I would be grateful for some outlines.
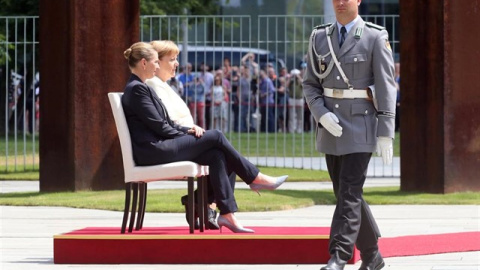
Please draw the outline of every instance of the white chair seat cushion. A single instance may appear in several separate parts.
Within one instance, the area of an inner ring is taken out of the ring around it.
[[[129,172],[128,170],[128,175],[125,175],[125,182],[149,182],[153,181],[166,180],[179,179],[189,177],[197,177],[205,175],[205,171],[204,166],[199,165],[193,162],[187,161],[182,161],[178,162],[174,162],[165,164],[149,166],[134,166]]]

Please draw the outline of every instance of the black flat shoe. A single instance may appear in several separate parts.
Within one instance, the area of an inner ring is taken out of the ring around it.
[[[181,197],[181,202],[185,207],[185,217],[188,224],[190,225],[188,218],[188,195],[186,195]],[[199,229],[200,227],[198,218],[198,214],[196,210],[196,207],[193,208],[195,209],[194,216],[195,223],[194,225],[194,229]]]
[[[219,227],[216,220],[217,214],[217,213],[214,209],[208,208],[208,216],[207,229],[212,230],[218,230],[219,228]]]

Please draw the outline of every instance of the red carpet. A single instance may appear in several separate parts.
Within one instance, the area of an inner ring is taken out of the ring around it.
[[[465,232],[463,233],[452,233],[428,235],[423,235],[407,236],[388,238],[380,238],[379,243],[379,247],[383,257],[414,256],[432,254],[457,252],[480,251],[480,232]]]
[[[324,264],[329,260],[328,245],[329,228],[323,227],[248,227],[255,230],[255,234],[235,234],[226,229],[220,234],[219,230],[192,234],[188,234],[188,227],[163,227],[159,228],[145,228],[130,234],[119,234],[120,228],[86,228],[59,235],[54,236],[54,262],[61,264],[236,264]],[[379,244],[383,257],[422,255],[439,253],[473,251],[480,250],[480,232],[409,236],[389,238],[381,238]],[[356,249],[353,259],[348,263],[354,263],[359,260],[359,253]],[[260,258],[255,250],[269,250]],[[211,252],[201,252],[215,250],[214,257]]]

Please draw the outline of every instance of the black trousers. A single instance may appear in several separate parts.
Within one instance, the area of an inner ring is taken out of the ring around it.
[[[208,182],[207,180],[208,185],[207,188],[208,194],[207,203],[210,204],[214,203],[215,201],[214,191],[213,187],[212,182],[210,179],[210,177],[208,174],[207,178]],[[229,182],[232,189],[233,190],[235,189],[236,175],[236,173],[234,172],[230,172],[229,176],[228,174],[229,180]],[[198,193],[196,189],[195,192],[195,198],[198,199]]]
[[[378,240],[380,233],[377,225],[368,205],[363,198],[363,188],[369,163],[372,153],[354,153],[341,156],[330,155],[326,155],[327,168],[333,183],[333,187],[337,202],[331,226],[329,249],[330,255],[339,252],[347,259],[351,258],[355,244],[362,254],[367,254],[378,249]]]
[[[220,214],[235,213],[238,209],[234,196],[235,177],[229,177],[234,173],[240,177],[246,184],[251,184],[259,172],[258,168],[238,153],[220,130],[206,130],[202,137],[198,138],[192,135],[181,136],[158,143],[158,153],[155,153],[155,163],[160,164],[179,161],[192,161],[201,165],[205,165],[209,166],[209,182],[213,190],[215,201],[220,211]],[[161,145],[166,143],[177,149],[176,154],[165,154]]]

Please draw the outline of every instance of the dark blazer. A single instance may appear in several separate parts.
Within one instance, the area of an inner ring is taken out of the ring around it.
[[[137,76],[133,74],[129,78],[122,97],[122,104],[132,141],[132,149],[135,162],[138,165],[148,165],[159,164],[152,160],[153,155],[163,154],[168,155],[175,155],[177,151],[175,142],[174,144],[172,138],[186,135],[189,128],[176,125],[169,117],[164,105],[156,93]]]

